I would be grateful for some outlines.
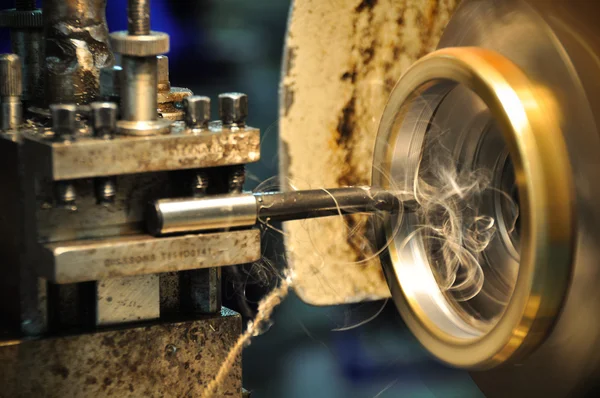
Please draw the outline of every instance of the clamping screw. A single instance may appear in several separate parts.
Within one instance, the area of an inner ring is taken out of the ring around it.
[[[110,102],[94,102],[90,104],[92,116],[92,126],[95,137],[109,139],[114,135],[116,129],[117,109],[117,104]]]
[[[207,128],[210,117],[210,98],[203,96],[191,96],[183,99],[183,103],[185,115],[185,122],[187,127],[191,129],[202,129]]]
[[[50,108],[52,119],[53,130],[56,138],[60,140],[74,140],[77,127],[77,122],[76,118],[77,114],[77,107],[73,104],[51,104]]]
[[[224,125],[235,125],[242,128],[245,124],[246,119],[248,115],[248,98],[246,94],[240,93],[224,93],[219,95],[219,115],[221,120]]]

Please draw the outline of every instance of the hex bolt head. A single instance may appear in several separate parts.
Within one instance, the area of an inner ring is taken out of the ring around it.
[[[93,131],[95,136],[101,138],[110,138],[114,133],[116,129],[117,113],[117,104],[110,102],[94,102],[90,104],[91,112],[91,118]]]
[[[73,139],[77,129],[77,122],[76,118],[77,112],[77,107],[73,104],[51,104],[50,108],[52,119],[53,130],[57,138],[66,140]]]
[[[183,99],[183,103],[185,115],[184,119],[187,127],[192,128],[206,128],[210,119],[210,98],[205,96],[190,96]]]
[[[224,125],[228,125],[235,124],[240,126],[244,126],[248,113],[248,98],[246,94],[240,93],[224,93],[219,95],[219,116]]]

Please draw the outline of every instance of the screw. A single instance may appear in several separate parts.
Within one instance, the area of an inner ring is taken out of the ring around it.
[[[76,115],[77,109],[75,104],[52,104],[50,107],[52,118],[53,129],[55,136],[58,140],[74,140],[77,127]]]
[[[76,106],[72,104],[52,104],[50,107],[55,137],[59,140],[69,141],[74,139],[77,126],[76,115]],[[76,191],[74,185],[71,181],[60,181],[55,184],[55,197],[58,207],[64,208],[72,211],[76,211]]]
[[[193,196],[197,197],[201,197],[206,195],[209,184],[209,179],[208,175],[206,171],[198,171],[195,175],[193,180],[192,191]]]
[[[116,125],[117,107],[115,103],[107,102],[95,102],[90,104],[92,112],[92,125],[95,137],[106,139],[111,139],[116,129]],[[116,177],[101,177],[94,180],[95,195],[98,204],[107,205],[113,203],[116,195]]]
[[[22,74],[20,58],[14,54],[2,54],[0,57],[0,90],[1,112],[1,130],[10,130],[17,129],[22,122],[22,105],[21,101],[22,89]]]
[[[243,189],[243,186],[245,182],[245,165],[237,165],[235,166],[231,166],[229,177],[229,193],[241,193]]]
[[[200,129],[207,128],[210,117],[210,98],[203,96],[191,96],[183,99],[183,103],[185,115],[184,119],[187,126],[192,129]]]
[[[74,185],[72,181],[60,181],[55,183],[54,187],[55,193],[55,198],[57,207],[62,208],[72,211],[77,210],[76,203],[76,191]]]
[[[128,31],[130,35],[150,35],[150,7],[149,0],[128,0]]]
[[[92,125],[95,137],[110,139],[114,133],[116,128],[117,108],[117,104],[110,102],[94,102],[90,104],[92,115]]]
[[[96,195],[97,204],[106,206],[114,203],[116,195],[116,177],[102,177],[94,179],[95,197]]]
[[[245,121],[248,115],[248,98],[246,94],[238,93],[224,93],[219,95],[219,112],[220,118],[224,125],[236,125],[242,128],[245,124]]]

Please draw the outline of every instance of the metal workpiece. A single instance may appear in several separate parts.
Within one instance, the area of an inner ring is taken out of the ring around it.
[[[113,65],[100,69],[100,96],[103,100],[114,101],[120,99],[121,91],[121,82],[123,78],[123,71],[122,67],[117,65]]]
[[[92,129],[95,137],[100,138],[108,139],[112,138],[116,130],[117,110],[117,104],[110,102],[94,102],[90,104]]]
[[[210,120],[211,106],[210,98],[205,96],[195,96],[195,95],[183,99],[183,104],[185,115],[185,122],[187,127],[191,129],[206,129]]]
[[[245,125],[245,122],[248,115],[248,98],[246,94],[240,93],[224,93],[219,95],[219,116],[224,125],[235,125],[241,127]]]
[[[105,279],[97,282],[95,294],[96,308],[96,315],[95,324],[98,326],[104,326],[152,320],[160,317],[159,275],[137,275],[125,277]]]
[[[184,120],[184,111],[182,101],[187,97],[192,96],[192,91],[186,88],[178,87],[172,87],[169,78],[169,61],[167,56],[160,55],[157,56],[158,66],[158,112],[161,117],[173,121]]]
[[[1,109],[0,118],[0,130],[16,130],[22,123],[22,104],[21,100],[22,90],[22,71],[20,58],[14,54],[2,54],[0,57],[0,105]]]
[[[209,196],[202,198],[160,199],[149,206],[146,218],[148,232],[155,235],[254,226],[258,222],[286,221],[330,216],[383,211],[389,213],[393,213],[409,209],[413,202],[403,201],[393,192],[381,189],[366,187],[345,188],[267,193],[247,193]]]
[[[35,266],[39,275],[52,282],[60,284],[100,280],[111,278],[226,266],[249,263],[259,260],[261,256],[260,231],[256,229],[245,230],[158,238],[147,235],[135,235],[67,241],[43,244],[37,249],[35,255],[45,261],[38,261]]]
[[[120,135],[111,140],[101,140],[93,137],[79,136],[77,140],[68,143],[55,140],[49,140],[39,133],[27,132],[23,134],[25,145],[33,156],[31,160],[39,175],[54,180],[65,180],[94,177],[188,169],[197,169],[250,163],[260,160],[260,131],[255,128],[210,130],[202,134],[187,134],[184,126],[175,126],[171,134],[142,137],[124,136]]]
[[[0,341],[0,384],[2,388],[1,396],[20,398],[38,396],[51,398],[74,397],[115,397],[124,396],[145,397],[162,396],[166,397],[199,396],[205,387],[214,377],[242,331],[242,319],[239,314],[224,308],[220,313],[204,316],[198,320],[172,323],[150,324],[135,327],[98,331],[94,333],[25,340]],[[241,356],[237,356],[230,372],[219,392],[219,396],[241,397]]]
[[[257,202],[252,192],[238,195],[216,195],[203,198],[163,199],[151,203],[148,207],[146,218],[146,225],[149,233],[156,236],[165,234],[223,229],[253,226],[257,221]]]
[[[111,51],[105,15],[106,0],[45,0],[43,4],[45,45],[45,104],[62,103],[86,104],[97,99],[100,93],[99,76],[101,69],[114,64],[114,57]]]

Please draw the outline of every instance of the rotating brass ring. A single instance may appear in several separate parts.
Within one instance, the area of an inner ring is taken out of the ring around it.
[[[414,168],[420,161],[424,140],[415,133],[420,121],[414,117],[425,119],[432,117],[443,98],[455,87],[464,86],[481,99],[500,129],[514,166],[514,173],[520,200],[520,258],[512,295],[493,325],[482,330],[466,323],[449,304],[437,285],[431,269],[417,245],[409,249],[403,242],[414,229],[416,222],[405,216],[397,229],[391,215],[378,221],[378,231],[385,231],[377,238],[381,247],[391,242],[382,255],[382,264],[395,302],[407,325],[426,349],[439,359],[451,365],[471,369],[488,369],[508,361],[516,361],[536,348],[548,334],[560,310],[569,281],[572,263],[574,234],[573,185],[570,165],[559,122],[560,116],[552,106],[553,100],[549,93],[536,87],[518,67],[498,53],[478,48],[464,47],[438,50],[414,64],[403,76],[393,91],[382,117],[374,154],[372,185],[390,189],[389,176],[402,188],[409,186],[414,178]],[[426,128],[420,135],[427,135]]]

